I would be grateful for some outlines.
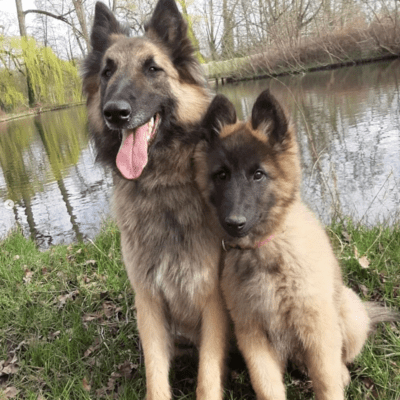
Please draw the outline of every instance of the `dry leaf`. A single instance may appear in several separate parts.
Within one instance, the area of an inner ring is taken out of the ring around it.
[[[360,284],[359,287],[359,288],[362,292],[364,296],[367,296],[368,294],[368,288],[364,285]]]
[[[362,268],[367,269],[369,268],[370,263],[366,256],[364,256],[359,259],[358,260],[358,261]]]
[[[27,269],[24,272],[24,276],[23,280],[25,284],[29,284],[31,281],[33,274],[33,272]]]
[[[90,392],[91,388],[91,386],[88,382],[86,377],[84,377],[82,381],[83,389],[88,392]]]
[[[18,360],[16,355],[14,354],[13,358],[11,360],[7,361],[4,360],[0,361],[0,376],[9,375],[11,375],[17,373],[19,368],[16,364]]]
[[[344,239],[347,243],[350,243],[351,242],[351,238],[347,231],[342,231],[342,235]]]
[[[91,346],[85,351],[84,355],[85,359],[87,357],[100,347],[100,339],[98,338],[96,338],[92,346]]]
[[[57,331],[53,333],[50,333],[48,337],[49,340],[53,340],[59,336],[61,332],[60,330]]]
[[[89,322],[98,319],[102,319],[103,315],[102,311],[97,313],[91,313],[85,314],[82,318],[83,322]]]
[[[82,264],[85,265],[95,265],[96,263],[96,261],[94,260],[87,260],[87,261]]]
[[[2,392],[8,400],[8,398],[15,398],[19,392],[15,387],[8,387]],[[0,393],[1,395],[1,391]]]
[[[354,254],[356,259],[360,258],[359,257],[359,255],[358,250],[356,246],[354,246]]]
[[[72,300],[79,294],[79,290],[75,290],[67,294],[58,296],[58,300],[59,306],[60,308],[64,306],[67,301],[67,300],[71,299]]]

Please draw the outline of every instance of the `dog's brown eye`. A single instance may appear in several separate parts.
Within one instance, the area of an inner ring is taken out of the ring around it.
[[[261,180],[263,178],[264,174],[262,171],[259,170],[255,172],[253,176],[253,179],[257,181]]]
[[[103,72],[103,76],[106,78],[110,78],[112,75],[112,70],[110,69],[105,69]]]

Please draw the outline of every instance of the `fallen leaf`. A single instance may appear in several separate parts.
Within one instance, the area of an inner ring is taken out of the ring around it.
[[[15,387],[7,387],[7,388],[3,390],[3,393],[7,399],[10,398],[15,398],[19,392]],[[0,393],[1,395],[1,391]]]
[[[27,269],[24,272],[24,276],[23,280],[25,284],[29,284],[31,281],[33,274],[33,272]]]
[[[358,261],[362,268],[367,269],[369,268],[370,263],[366,256],[364,256],[360,258],[359,257]]]
[[[347,243],[350,243],[351,242],[351,238],[347,231],[342,231],[342,235],[344,239]]]
[[[6,361],[4,360],[0,361],[0,376],[9,375],[11,375],[17,373],[19,368],[17,364],[16,364],[18,360],[16,355],[14,354],[13,358],[10,360]]]
[[[89,322],[98,319],[102,319],[103,317],[103,313],[101,312],[97,312],[99,313],[91,313],[85,314],[82,318],[83,322]]]
[[[133,369],[137,369],[139,365],[131,363],[130,361],[127,361],[123,363],[118,365],[117,368],[119,377],[123,377],[128,378],[130,377]]]
[[[85,351],[84,355],[85,359],[87,357],[95,351],[100,347],[100,339],[97,337],[92,345]]]
[[[53,340],[59,336],[61,332],[60,330],[57,331],[53,333],[50,333],[48,337],[49,340]]]
[[[115,315],[122,310],[122,307],[117,307],[114,303],[110,301],[107,301],[102,304],[103,311],[106,317],[106,318],[110,319],[111,317]]]
[[[354,246],[354,254],[356,259],[360,258],[359,257],[359,255],[358,250],[356,246]]]
[[[91,386],[88,382],[86,377],[84,377],[82,381],[83,389],[88,392],[90,392],[91,388]]]
[[[94,260],[87,260],[87,261],[82,264],[85,265],[95,265],[96,263],[96,261]]]
[[[60,308],[64,306],[67,301],[68,300],[72,300],[79,294],[79,290],[75,290],[67,294],[58,296],[58,304]]]
[[[359,288],[362,292],[364,296],[367,296],[369,291],[367,287],[364,285],[360,284],[359,287]]]

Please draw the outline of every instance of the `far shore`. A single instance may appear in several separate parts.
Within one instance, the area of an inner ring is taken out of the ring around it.
[[[372,63],[400,58],[400,55],[394,54],[387,54],[374,57],[355,59],[346,61],[306,66],[301,66],[301,68],[276,68],[265,70],[254,67],[255,56],[239,58],[223,61],[219,61],[202,64],[205,74],[209,84],[230,83],[253,80],[273,78],[283,76],[301,74],[318,71]],[[32,116],[38,115],[42,113],[64,109],[77,106],[84,105],[85,101],[56,105],[39,106],[16,113],[6,114],[0,115],[0,123]]]
[[[74,103],[70,103],[59,105],[37,106],[33,108],[22,111],[20,113],[16,113],[6,114],[0,115],[0,123],[23,118],[30,116],[38,115],[46,112],[59,110],[73,107],[83,105],[85,104],[85,101]]]

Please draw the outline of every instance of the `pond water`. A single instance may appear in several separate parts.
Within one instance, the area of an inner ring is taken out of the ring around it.
[[[303,172],[302,194],[305,201],[325,223],[336,217],[351,216],[355,221],[368,225],[379,223],[393,223],[400,216],[400,90],[400,60],[396,60],[275,79],[244,82],[217,87],[217,91],[224,94],[233,101],[241,118],[248,117],[254,102],[260,92],[269,87],[287,109],[297,130],[301,152]],[[25,235],[33,237],[42,249],[54,244],[67,243],[80,239],[93,238],[98,232],[102,223],[110,215],[111,173],[94,163],[94,153],[88,139],[86,109],[82,106],[0,124],[0,237],[4,236],[13,228],[20,225]]]

